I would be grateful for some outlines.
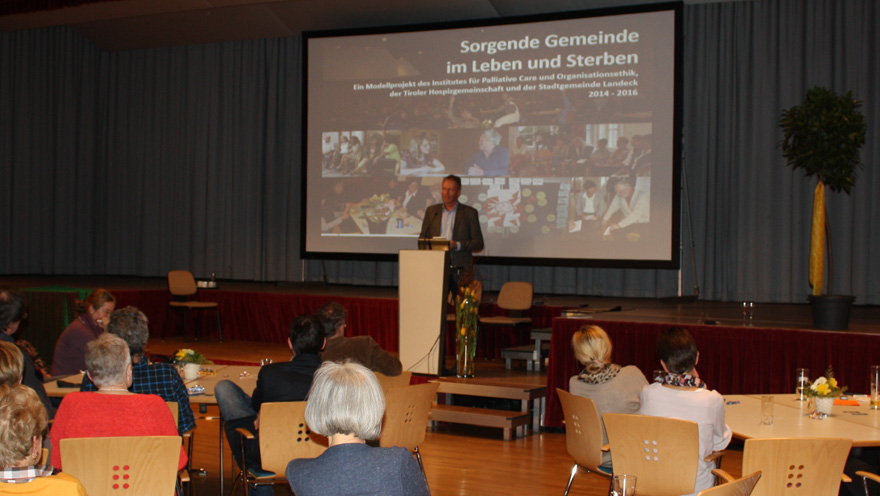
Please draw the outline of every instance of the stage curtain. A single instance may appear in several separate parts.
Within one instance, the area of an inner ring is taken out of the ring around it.
[[[832,365],[839,381],[853,392],[862,393],[866,392],[869,366],[877,362],[875,351],[880,347],[880,335],[848,332],[732,326],[681,325],[693,334],[700,354],[697,370],[709,387],[725,394],[795,393],[795,368],[808,367],[814,379],[823,374],[828,365]],[[547,380],[548,392],[545,425],[551,427],[562,427],[563,414],[556,395],[556,387],[568,390],[569,378],[582,370],[571,350],[571,337],[582,325],[597,324],[606,331],[613,343],[612,361],[621,365],[636,365],[650,379],[651,371],[661,368],[655,354],[656,340],[662,330],[670,327],[670,324],[626,322],[556,318],[553,322],[550,363]]]

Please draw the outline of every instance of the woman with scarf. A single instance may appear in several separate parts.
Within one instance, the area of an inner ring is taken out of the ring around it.
[[[642,372],[633,365],[623,367],[610,361],[612,344],[606,332],[599,326],[589,325],[577,330],[572,339],[572,346],[576,358],[584,367],[583,371],[570,379],[569,393],[593,399],[601,418],[605,413],[621,413],[632,414],[637,413],[640,407],[639,396],[643,388],[648,384]],[[603,456],[603,465],[610,466],[611,454],[606,452]],[[603,443],[609,443],[603,423]]]

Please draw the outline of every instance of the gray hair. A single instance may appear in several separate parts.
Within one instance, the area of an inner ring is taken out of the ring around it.
[[[125,374],[131,362],[128,346],[124,340],[114,334],[104,333],[98,338],[86,344],[86,354],[85,358],[86,368],[93,383],[98,387],[109,385],[125,384]]]
[[[131,305],[122,309],[114,311],[110,318],[107,328],[107,332],[118,336],[124,340],[127,344],[131,355],[143,355],[149,336],[148,320],[144,313]]]
[[[348,434],[364,440],[370,440],[379,438],[385,408],[385,400],[384,393],[373,372],[362,365],[352,362],[339,363],[327,361],[315,373],[305,412],[306,422],[314,432],[328,437],[337,434]]]
[[[496,146],[500,145],[501,140],[501,136],[496,130],[492,129],[487,129],[484,133],[494,144]]]

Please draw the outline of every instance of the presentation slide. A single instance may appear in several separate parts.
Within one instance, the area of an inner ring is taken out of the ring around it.
[[[415,249],[426,207],[440,202],[441,179],[452,173],[462,178],[461,202],[478,209],[485,246],[479,263],[678,267],[678,163],[676,95],[676,38],[680,4],[653,5],[641,11],[603,11],[603,15],[528,22],[364,34],[308,33],[305,37],[305,81],[303,256],[310,258],[396,259],[399,249]]]

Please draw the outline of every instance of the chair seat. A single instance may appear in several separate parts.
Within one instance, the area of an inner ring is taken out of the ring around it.
[[[260,479],[273,479],[277,477],[277,476],[274,472],[254,469],[255,468],[248,468],[248,472],[253,478]]]
[[[173,307],[185,308],[194,309],[203,309],[214,308],[218,307],[218,302],[200,301],[172,301],[168,304]]]
[[[493,316],[491,317],[481,317],[479,321],[481,324],[496,325],[518,326],[531,325],[532,319],[528,317],[519,317],[497,316]]]

